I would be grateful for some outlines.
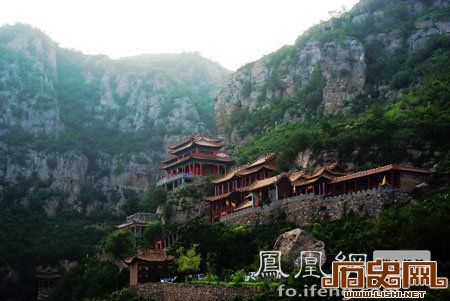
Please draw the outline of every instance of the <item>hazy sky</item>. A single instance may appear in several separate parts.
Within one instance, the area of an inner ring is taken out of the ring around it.
[[[255,60],[287,44],[293,44],[297,36],[311,26],[329,18],[329,12],[339,10],[343,7],[350,8],[358,0],[193,0],[42,0],[1,0],[0,9],[0,24],[12,24],[16,22],[28,23],[44,31],[54,40],[64,47],[74,48],[88,54],[105,54],[113,58],[148,53],[173,53],[199,51],[203,56],[218,62],[228,69],[234,70],[246,63]]]

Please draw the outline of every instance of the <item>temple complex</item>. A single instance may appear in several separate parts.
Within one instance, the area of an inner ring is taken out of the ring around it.
[[[167,190],[171,190],[192,181],[196,178],[208,175],[224,174],[229,170],[234,161],[227,153],[222,150],[224,146],[223,139],[217,138],[211,138],[200,135],[196,135],[175,145],[168,147],[168,152],[171,156],[163,160],[160,169],[165,171],[164,176],[157,182],[157,186],[163,187]]]
[[[214,196],[206,197],[205,213],[213,222],[221,216],[250,207],[256,207],[276,201],[298,195],[316,195],[324,197],[351,193],[364,190],[368,190],[379,187],[389,187],[410,193],[418,186],[428,182],[431,171],[419,168],[389,165],[354,173],[349,173],[340,165],[336,162],[322,166],[312,173],[303,170],[288,173],[284,173],[274,176],[268,176],[276,169],[276,158],[274,154],[268,154],[248,164],[234,168],[222,177],[211,181],[215,185]]]

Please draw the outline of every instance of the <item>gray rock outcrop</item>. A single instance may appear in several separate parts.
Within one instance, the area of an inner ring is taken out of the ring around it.
[[[318,263],[322,265],[326,262],[325,246],[324,242],[317,239],[313,237],[300,228],[297,228],[290,231],[284,233],[280,235],[274,245],[273,249],[277,251],[281,251],[282,257],[286,258],[290,264],[300,265],[300,260],[303,260],[303,266],[305,263],[305,256],[301,257],[301,251],[313,251],[306,256],[310,257],[314,257]]]

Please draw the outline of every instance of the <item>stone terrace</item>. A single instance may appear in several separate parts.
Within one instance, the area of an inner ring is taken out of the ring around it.
[[[378,216],[387,206],[394,204],[404,204],[410,202],[411,198],[408,194],[389,188],[376,188],[368,190],[364,190],[348,194],[329,197],[324,197],[316,195],[301,195],[273,202],[269,205],[261,207],[251,207],[234,212],[220,218],[220,222],[227,224],[232,224],[239,223],[245,225],[250,225],[270,222],[281,215],[285,215],[287,220],[295,223],[300,226],[308,226],[318,220],[336,220],[341,218],[345,212],[352,211],[360,215]]]

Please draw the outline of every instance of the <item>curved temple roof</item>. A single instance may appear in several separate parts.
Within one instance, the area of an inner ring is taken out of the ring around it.
[[[139,260],[147,262],[161,262],[170,261],[174,259],[174,257],[161,250],[153,250],[142,248],[138,248],[137,253],[135,256],[124,258],[123,261],[128,265],[132,263],[136,260]]]
[[[182,142],[172,146],[167,147],[170,154],[175,154],[195,144],[196,144],[200,146],[205,146],[219,149],[220,148],[221,148],[226,145],[222,142],[223,140],[224,139],[216,138],[205,137],[201,135],[195,135]]]
[[[247,164],[235,167],[223,176],[219,178],[215,179],[210,182],[217,184],[231,179],[236,176],[246,175],[257,171],[264,167],[273,170],[276,168],[273,164],[269,164],[277,157],[274,153],[270,153],[259,158]]]
[[[388,165],[363,171],[350,174],[338,177],[331,181],[331,183],[337,183],[353,179],[370,175],[389,171],[393,170],[418,173],[430,174],[431,172],[430,170],[418,168],[408,167],[402,166],[398,166],[391,164],[389,165]]]

